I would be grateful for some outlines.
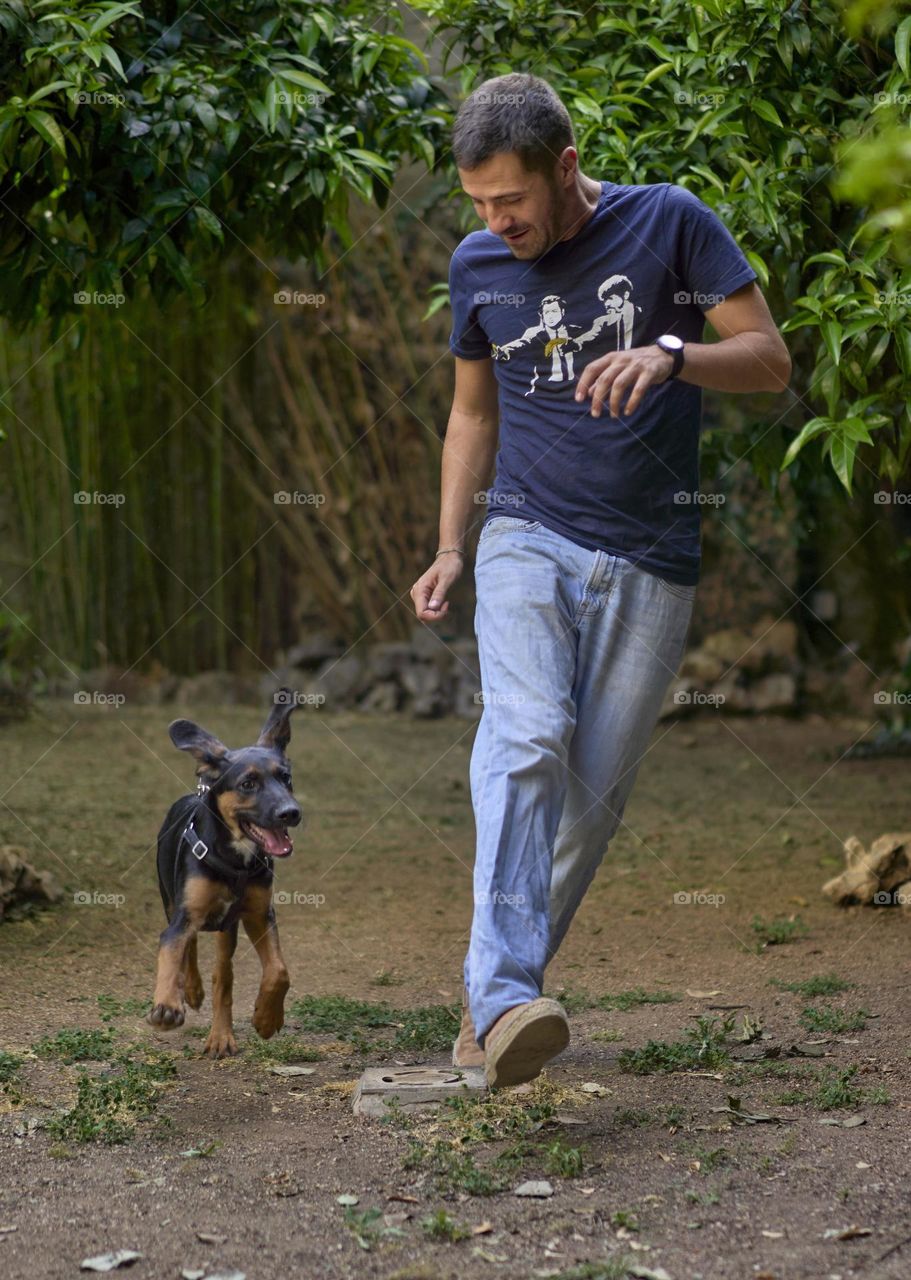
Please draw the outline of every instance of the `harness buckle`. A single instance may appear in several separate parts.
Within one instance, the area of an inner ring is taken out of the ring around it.
[[[208,852],[208,846],[203,842],[201,838],[197,838],[195,842],[190,846],[190,850],[197,859],[201,861],[205,857]]]
[[[210,785],[198,779],[196,789],[196,795],[201,798],[211,789]]]

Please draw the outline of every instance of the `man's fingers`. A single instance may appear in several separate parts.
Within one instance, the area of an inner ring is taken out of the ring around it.
[[[625,413],[629,417],[638,407],[647,389],[652,383],[651,378],[644,373],[640,375],[626,404]]]
[[[576,400],[582,400],[590,394],[592,388],[602,373],[609,368],[611,361],[611,355],[599,358],[587,365],[579,378],[575,395]]]
[[[623,402],[629,389],[638,383],[643,375],[639,374],[635,368],[628,368],[614,380],[611,390],[609,407],[611,416],[620,417],[623,412]],[[631,412],[630,406],[627,405],[626,413]]]

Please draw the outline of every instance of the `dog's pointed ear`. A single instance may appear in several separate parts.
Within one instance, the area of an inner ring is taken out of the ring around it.
[[[290,741],[291,734],[290,725],[290,715],[298,705],[296,695],[291,689],[284,687],[277,691],[273,697],[273,706],[260,734],[257,744],[259,746],[276,749],[284,753]]]
[[[179,719],[169,724],[169,734],[173,743],[178,749],[190,752],[197,760],[197,774],[209,773],[217,775],[228,754],[228,748],[215,736],[200,726],[187,719]]]

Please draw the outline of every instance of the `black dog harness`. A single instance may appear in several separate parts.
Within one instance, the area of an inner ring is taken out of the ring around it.
[[[264,871],[273,872],[273,860],[271,856],[254,853],[257,865],[236,867],[225,861],[200,837],[195,825],[195,819],[205,803],[210,785],[197,781],[197,802],[190,819],[180,836],[180,842],[186,842],[193,856],[200,862],[204,861],[216,876],[227,883],[235,897],[235,901],[217,928],[222,931],[234,924],[240,913],[241,900],[250,879]]]

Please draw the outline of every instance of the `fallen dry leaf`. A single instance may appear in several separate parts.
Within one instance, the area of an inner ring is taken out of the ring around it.
[[[710,990],[700,990],[686,989],[686,995],[692,998],[702,999],[715,997],[722,994],[722,989]]]

